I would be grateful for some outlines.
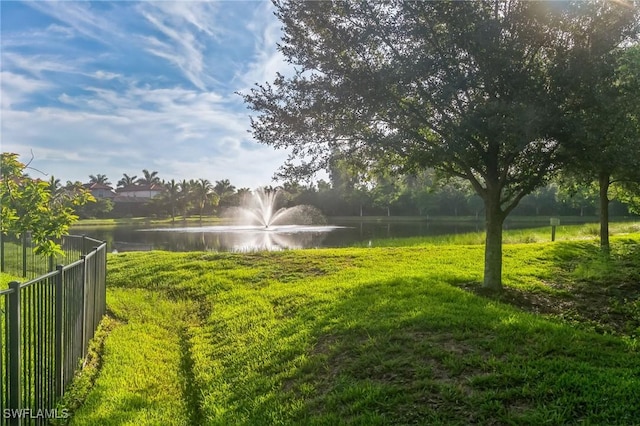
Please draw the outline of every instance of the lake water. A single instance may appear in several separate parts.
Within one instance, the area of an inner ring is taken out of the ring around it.
[[[273,230],[267,230],[255,227],[236,227],[224,226],[160,228],[151,226],[103,228],[73,227],[71,234],[84,234],[107,242],[109,251],[131,251],[162,250],[182,252],[189,251],[239,251],[274,250],[304,248],[341,247],[366,244],[377,239],[443,235],[484,231],[483,221],[454,222],[414,221],[381,221],[374,222],[332,222],[328,226],[297,227],[280,227]],[[506,224],[509,229],[544,226],[545,222],[520,223]]]

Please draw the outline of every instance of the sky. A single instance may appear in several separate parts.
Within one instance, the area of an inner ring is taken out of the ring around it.
[[[287,74],[290,69],[277,49],[282,30],[269,1],[96,1],[2,1],[0,5],[1,20],[0,49],[0,139],[2,152],[17,152],[24,163],[32,158],[30,176],[47,179],[52,175],[64,182],[68,180],[87,182],[90,175],[105,174],[114,185],[124,174],[142,176],[142,169],[153,171],[163,180],[207,178],[212,182],[228,178],[237,188],[274,184],[273,175],[286,159],[288,153],[259,143],[250,135],[250,112],[237,92],[246,93],[256,83],[273,81],[277,71]]]

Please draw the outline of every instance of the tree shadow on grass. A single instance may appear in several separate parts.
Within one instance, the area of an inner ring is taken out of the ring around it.
[[[315,319],[303,363],[280,383],[287,400],[297,400],[297,411],[289,413],[292,424],[499,424],[514,422],[537,424],[545,422],[565,423],[583,419],[607,421],[636,418],[639,386],[630,378],[610,373],[611,367],[640,374],[640,362],[625,353],[629,349],[622,341],[577,331],[573,328],[519,312],[514,308],[475,296],[447,285],[430,282],[418,277],[405,277],[361,286],[330,305],[323,316]],[[256,404],[247,424],[274,407],[283,394],[278,392]],[[622,401],[630,401],[627,409],[607,408],[604,402],[614,390]],[[262,373],[267,375],[279,370],[278,357],[271,364],[263,366]],[[283,326],[279,335],[284,340],[297,330]]]

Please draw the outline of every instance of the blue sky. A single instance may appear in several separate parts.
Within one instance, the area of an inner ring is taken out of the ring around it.
[[[25,162],[34,154],[33,167],[61,179],[87,181],[89,174],[106,174],[114,185],[124,174],[141,176],[141,169],[157,170],[162,179],[206,178],[212,181],[228,179],[236,186],[253,188],[272,183],[271,178],[288,154],[255,142],[248,131],[250,112],[236,92],[246,92],[256,82],[272,81],[277,71],[287,73],[289,67],[276,49],[281,25],[273,15],[271,3],[266,1],[158,1],[128,2],[43,1],[23,2],[2,0],[1,5],[1,150],[19,153]],[[32,177],[44,176],[35,171],[29,171]]]

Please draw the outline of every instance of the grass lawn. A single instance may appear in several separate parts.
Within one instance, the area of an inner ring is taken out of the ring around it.
[[[378,242],[379,247],[289,251],[253,254],[140,252],[109,255],[107,302],[111,316],[96,350],[95,368],[88,368],[67,397],[67,405],[75,409],[71,424],[189,425],[346,424],[635,424],[640,418],[640,231],[631,227],[613,238],[610,258],[602,257],[589,230],[573,241],[514,243],[504,246],[504,294],[484,297],[479,289],[483,262],[483,245],[413,240],[403,248],[396,241]]]

